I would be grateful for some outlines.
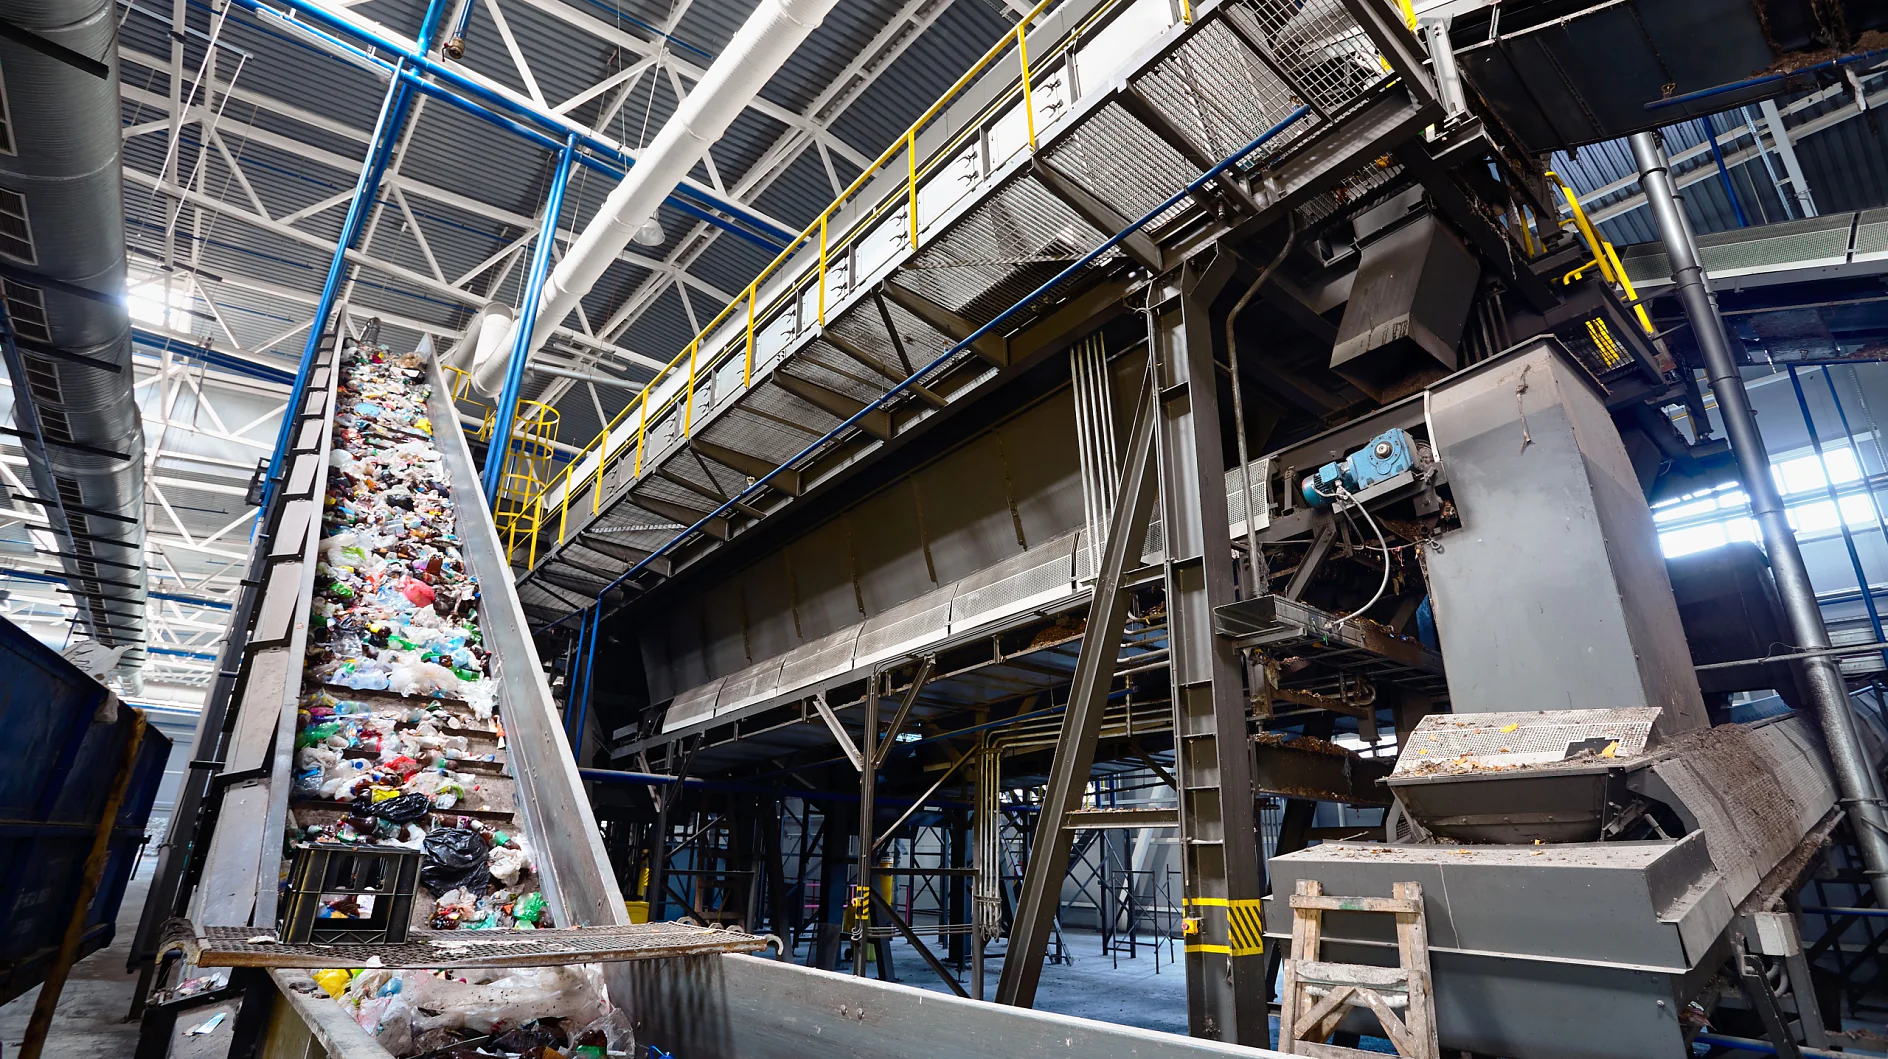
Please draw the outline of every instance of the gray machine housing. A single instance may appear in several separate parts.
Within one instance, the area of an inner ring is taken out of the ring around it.
[[[1424,396],[1427,427],[1450,484],[1461,525],[1424,552],[1454,714],[1428,716],[1405,739],[1390,784],[1411,841],[1393,845],[1328,843],[1270,861],[1272,893],[1290,894],[1300,879],[1316,879],[1330,895],[1386,896],[1397,881],[1423,883],[1441,1046],[1523,1059],[1685,1055],[1684,1007],[1724,964],[1737,915],[1765,902],[1805,841],[1834,815],[1836,801],[1816,732],[1794,715],[1755,725],[1709,726],[1651,517],[1621,441],[1592,382],[1549,337],[1443,379]],[[1325,959],[1394,965],[1397,951],[1383,917],[1336,913],[1325,916]],[[1291,910],[1273,899],[1265,921],[1274,943],[1290,938]]]

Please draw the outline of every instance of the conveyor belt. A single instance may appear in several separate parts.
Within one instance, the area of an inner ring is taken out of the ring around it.
[[[442,968],[530,967],[652,959],[720,953],[760,951],[769,942],[750,934],[673,922],[663,922],[600,927],[561,928],[532,931],[420,931],[404,942],[387,944],[331,944],[274,942],[239,927],[207,927],[183,946],[199,967],[260,967],[319,969],[331,967]]]

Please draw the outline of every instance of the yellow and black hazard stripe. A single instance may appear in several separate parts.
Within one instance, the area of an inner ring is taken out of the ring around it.
[[[1215,953],[1235,957],[1263,954],[1263,933],[1262,902],[1256,899],[1231,900],[1224,898],[1183,898],[1183,908],[1224,909],[1225,929],[1218,929],[1218,915],[1203,915],[1191,921],[1198,926],[1186,932],[1190,939],[1185,947],[1187,952]],[[1226,941],[1206,941],[1207,937],[1223,937]],[[1213,919],[1213,929],[1207,929],[1206,922]]]

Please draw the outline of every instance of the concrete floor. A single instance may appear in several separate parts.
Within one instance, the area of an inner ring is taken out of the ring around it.
[[[102,1056],[130,1056],[135,1049],[139,1028],[137,1023],[123,1021],[130,1005],[137,976],[125,972],[125,962],[151,879],[155,858],[145,858],[142,874],[130,882],[121,905],[112,944],[76,964],[62,992],[43,1056],[47,1059],[91,1059]],[[36,988],[0,1008],[0,1056],[16,1056],[39,992]]]
[[[1142,939],[1136,958],[1102,954],[1098,935],[1071,931],[1065,932],[1066,963],[1044,963],[1034,1007],[1039,1010],[1183,1035],[1187,1033],[1185,965],[1172,962],[1166,942],[1161,942],[1158,971],[1153,956],[1153,939]],[[927,966],[922,959],[903,939],[892,939],[892,964],[898,982],[929,991],[948,992],[948,988]],[[986,959],[985,997],[994,997],[1002,965],[1001,958]],[[1365,1051],[1395,1053],[1388,1040],[1365,1036],[1357,1045]],[[969,968],[958,980],[969,989]],[[1003,953],[1001,941],[992,947],[992,957]],[[1275,1041],[1279,1022],[1273,1017],[1270,1027]],[[876,974],[876,967],[868,967],[868,974]]]

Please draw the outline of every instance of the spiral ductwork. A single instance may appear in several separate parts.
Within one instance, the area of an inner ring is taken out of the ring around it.
[[[9,362],[19,429],[30,432],[35,418],[44,442],[24,437],[33,490],[50,522],[59,564],[79,606],[81,627],[103,644],[126,647],[119,672],[135,692],[145,653],[144,441],[134,393],[130,323],[124,299],[126,280],[119,87],[112,0],[0,0],[0,20],[39,39],[41,46],[0,38],[0,83],[6,97],[0,147],[0,259],[8,266],[0,284],[20,355]]]

